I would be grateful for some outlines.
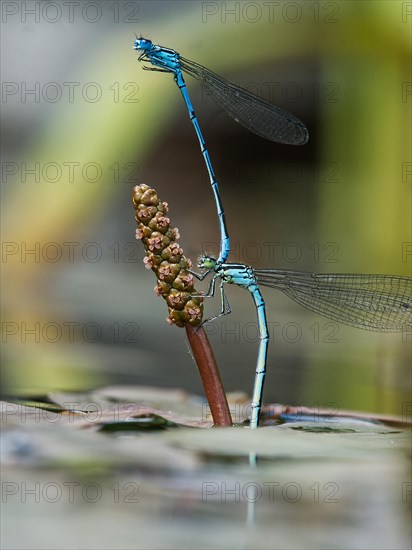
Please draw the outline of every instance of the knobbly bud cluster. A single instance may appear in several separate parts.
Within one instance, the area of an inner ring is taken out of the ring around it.
[[[191,297],[198,293],[194,287],[194,276],[187,271],[192,266],[191,261],[183,255],[183,251],[177,242],[179,235],[178,229],[171,227],[170,220],[166,215],[168,211],[168,204],[160,201],[155,190],[144,184],[133,188],[132,199],[136,213],[135,218],[137,223],[136,238],[141,240],[146,250],[144,261],[146,268],[155,272],[157,279],[157,284],[154,290],[166,300],[169,310],[168,323],[183,327],[187,323],[193,326],[199,326],[202,320],[203,310],[202,298]]]

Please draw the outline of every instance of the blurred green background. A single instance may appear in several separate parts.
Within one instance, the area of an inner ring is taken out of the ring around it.
[[[231,259],[262,268],[279,267],[324,272],[392,273],[411,276],[411,168],[410,24],[404,2],[192,2],[96,3],[86,11],[76,7],[71,17],[63,1],[60,11],[39,1],[39,21],[20,10],[4,14],[2,29],[2,212],[3,392],[11,394],[38,394],[57,389],[78,389],[129,383],[181,388],[202,394],[202,386],[186,345],[184,331],[166,324],[166,304],[153,294],[154,276],[143,267],[143,248],[134,238],[135,224],[130,191],[138,183],[150,184],[169,205],[172,223],[179,227],[185,254],[195,260],[202,251],[217,251],[218,227],[213,199],[196,140],[181,97],[171,76],[143,71],[132,48],[135,32],[173,49],[299,116],[309,128],[310,142],[300,148],[269,143],[247,132],[218,110],[189,76],[187,84],[217,173],[232,243]],[[402,414],[410,395],[411,334],[380,335],[345,327],[308,313],[275,291],[264,290],[271,335],[265,401]],[[257,351],[255,311],[249,294],[235,287],[227,290],[233,314],[208,326],[226,390],[251,392]],[[219,300],[207,304],[211,314],[219,310]]]

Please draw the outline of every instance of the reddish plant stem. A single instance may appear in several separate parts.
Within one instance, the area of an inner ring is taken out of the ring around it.
[[[232,425],[232,421],[226,397],[217,365],[209,340],[203,327],[195,328],[187,323],[185,326],[186,332],[193,355],[202,380],[206,396],[208,401],[215,426],[227,427]]]

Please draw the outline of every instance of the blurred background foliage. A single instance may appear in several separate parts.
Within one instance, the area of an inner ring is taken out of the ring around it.
[[[152,293],[154,277],[143,268],[143,249],[134,239],[135,225],[130,191],[137,183],[149,183],[169,205],[172,222],[179,227],[185,254],[193,259],[204,250],[216,251],[218,232],[215,208],[199,150],[184,104],[171,76],[143,71],[132,48],[135,32],[173,49],[294,113],[308,125],[311,140],[301,148],[268,143],[242,129],[215,107],[189,76],[188,86],[218,177],[232,241],[231,261],[243,261],[255,267],[279,267],[324,272],[382,272],[411,275],[410,137],[411,101],[407,86],[410,76],[410,27],[403,2],[250,2],[202,2],[118,2],[118,23],[108,2],[100,2],[102,17],[94,23],[76,14],[73,22],[66,16],[51,24],[43,15],[38,22],[16,15],[7,16],[2,29],[3,102],[2,107],[3,364],[2,369],[3,392],[33,395],[56,389],[85,389],[116,382],[175,387],[203,393],[181,330],[166,324],[166,305]],[[372,410],[400,414],[409,398],[411,335],[379,335],[345,327],[308,313],[275,292],[264,291],[272,337],[264,401]],[[251,391],[257,350],[255,313],[249,294],[232,287],[228,292],[233,314],[208,326],[227,391]],[[209,312],[216,312],[220,303],[210,301]],[[38,96],[24,93],[37,87]]]

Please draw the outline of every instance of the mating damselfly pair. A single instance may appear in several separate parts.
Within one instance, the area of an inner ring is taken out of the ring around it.
[[[140,52],[139,61],[151,63],[143,69],[172,74],[177,85],[181,92],[198,139],[214,195],[220,227],[220,250],[217,258],[205,255],[200,258],[198,268],[206,270],[202,274],[192,272],[200,281],[212,273],[208,290],[202,297],[213,297],[219,279],[221,302],[221,313],[203,322],[208,322],[231,311],[224,289],[225,284],[230,283],[246,288],[251,294],[256,307],[260,340],[251,408],[250,427],[256,428],[259,422],[269,338],[264,301],[259,287],[264,286],[279,289],[295,301],[310,310],[332,319],[354,327],[383,332],[407,331],[412,329],[412,278],[392,275],[348,274],[321,274],[279,269],[255,270],[243,264],[226,262],[231,248],[224,211],[217,182],[208,151],[183,78],[183,72],[196,78],[220,107],[234,120],[259,136],[275,142],[300,146],[308,141],[308,132],[304,124],[294,116],[247,91],[227,81],[203,66],[184,58],[174,50],[153,44],[150,40],[141,37],[134,40],[134,49]]]

